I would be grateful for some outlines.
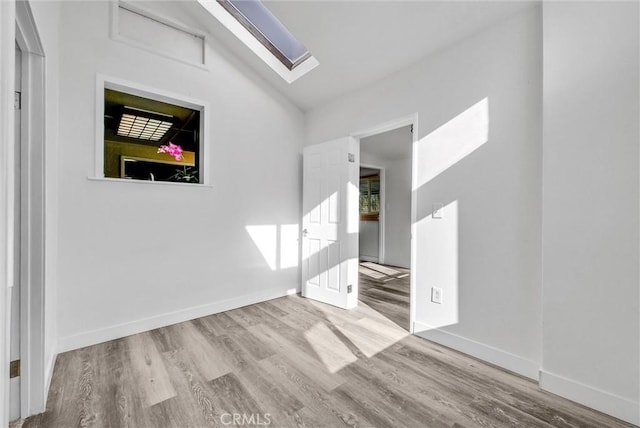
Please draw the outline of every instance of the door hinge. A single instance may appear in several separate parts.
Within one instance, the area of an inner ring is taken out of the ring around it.
[[[348,153],[348,162],[353,163],[355,163],[355,154],[353,153]]]
[[[347,294],[353,293],[352,292],[353,290],[352,285],[347,285]]]
[[[14,109],[19,110],[21,109],[21,92],[15,91],[14,96]]]
[[[19,360],[15,360],[10,362],[10,378],[20,377],[21,365],[21,361]]]

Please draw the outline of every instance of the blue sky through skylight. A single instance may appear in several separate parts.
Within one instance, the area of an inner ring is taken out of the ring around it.
[[[227,0],[248,20],[292,63],[294,63],[309,53],[308,49],[297,40],[287,29],[263,4],[260,0]]]

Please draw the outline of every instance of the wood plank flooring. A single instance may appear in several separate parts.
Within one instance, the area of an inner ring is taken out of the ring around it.
[[[404,268],[380,265],[369,263],[360,263],[359,286],[359,300],[385,316],[399,326],[409,332],[410,314],[410,281],[409,270]]]
[[[365,302],[369,297],[363,291],[363,301],[357,309],[345,311],[296,296],[277,299],[61,354],[57,359],[45,413],[25,420],[23,427],[204,427],[208,426],[355,427],[626,427],[630,425],[540,390],[535,383],[410,334],[396,323]]]

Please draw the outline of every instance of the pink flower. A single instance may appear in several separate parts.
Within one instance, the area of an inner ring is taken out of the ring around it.
[[[161,145],[158,149],[157,153],[167,153],[172,156],[177,160],[175,161],[182,161],[183,159],[183,154],[182,156],[183,151],[182,147],[179,145],[174,144],[171,142],[169,142],[169,145]]]

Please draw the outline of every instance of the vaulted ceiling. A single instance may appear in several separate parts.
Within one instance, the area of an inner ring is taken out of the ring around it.
[[[173,2],[157,2],[141,1],[141,5],[209,33],[215,41],[227,49],[300,108],[305,111],[320,106],[341,95],[367,86],[422,59],[458,42],[534,5],[537,1],[489,1],[485,0],[467,1],[314,1],[310,0],[288,1],[265,1],[266,5],[302,43],[307,46],[320,63],[318,67],[291,84],[285,82],[210,15],[194,0]]]

